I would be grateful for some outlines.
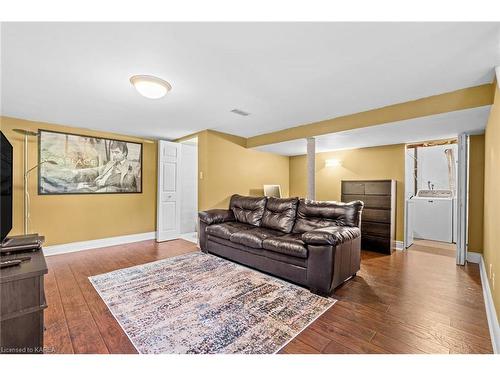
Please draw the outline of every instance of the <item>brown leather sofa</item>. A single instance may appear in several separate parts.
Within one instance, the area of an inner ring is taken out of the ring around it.
[[[363,202],[357,201],[346,203],[289,198],[285,199],[232,195],[229,210],[217,209],[199,212],[200,227],[200,246],[202,251],[220,256],[307,287],[314,293],[324,295],[330,294],[332,290],[354,275],[360,268],[360,250],[361,238],[360,225]]]

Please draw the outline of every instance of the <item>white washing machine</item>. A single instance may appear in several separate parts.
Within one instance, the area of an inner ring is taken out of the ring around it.
[[[420,190],[417,195],[411,198],[408,207],[411,220],[411,229],[413,233],[413,237],[424,239],[453,243],[456,235],[455,233],[454,222],[455,211],[454,207],[456,201],[451,191],[447,190]]]

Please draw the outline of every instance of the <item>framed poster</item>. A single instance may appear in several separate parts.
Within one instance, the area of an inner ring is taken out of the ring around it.
[[[38,191],[39,195],[64,194],[91,194],[114,193],[142,193],[142,144],[118,140],[50,131],[39,129],[39,156]]]

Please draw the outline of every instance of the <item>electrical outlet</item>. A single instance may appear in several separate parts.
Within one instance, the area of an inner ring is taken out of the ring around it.
[[[203,179],[203,172],[201,171],[200,170],[199,175],[200,180]],[[490,264],[490,268],[491,270],[491,266]]]
[[[492,265],[490,262],[489,266],[489,270],[488,274],[490,281],[492,278]]]

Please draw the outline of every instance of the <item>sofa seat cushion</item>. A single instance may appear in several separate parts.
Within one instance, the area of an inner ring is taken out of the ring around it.
[[[237,243],[246,246],[259,249],[263,249],[262,242],[269,237],[277,237],[283,235],[281,232],[269,229],[263,228],[255,228],[246,230],[233,233],[229,238],[231,242]]]
[[[227,222],[225,223],[207,226],[206,231],[207,234],[229,240],[232,234],[243,231],[251,230],[256,227],[245,223],[235,222]]]
[[[213,236],[209,236],[208,239],[212,246],[212,250],[220,248],[222,244],[224,248],[227,247],[249,253],[257,257],[264,257],[279,262],[301,267],[307,267],[307,259],[300,258],[279,253],[263,249],[257,249],[235,243],[228,240]],[[212,251],[217,254],[217,250]],[[228,259],[232,259],[230,256]]]
[[[307,249],[304,243],[301,238],[301,234],[296,234],[292,233],[281,236],[269,238],[263,241],[263,248],[267,250],[283,254],[300,258],[306,259],[308,254]]]

